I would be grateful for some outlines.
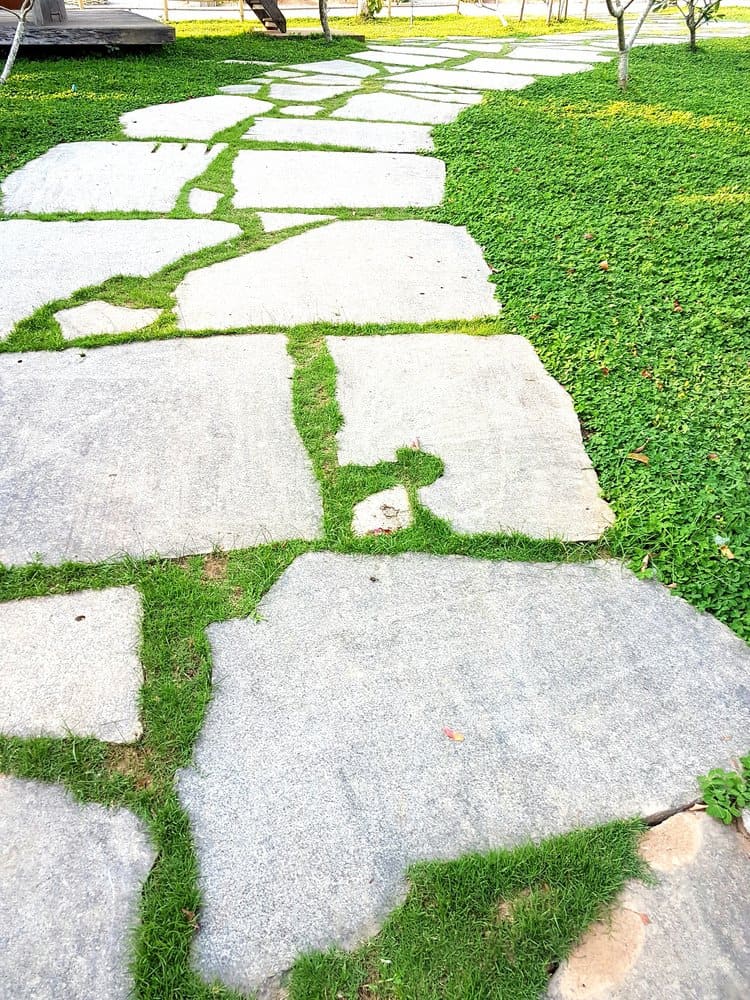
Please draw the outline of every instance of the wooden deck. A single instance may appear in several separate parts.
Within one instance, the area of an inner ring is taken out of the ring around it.
[[[124,47],[138,47],[159,46],[175,42],[175,28],[127,10],[104,8],[83,10],[68,10],[67,20],[61,23],[48,25],[28,25],[21,48],[47,48],[111,46]],[[9,46],[17,23],[16,18],[0,10],[0,48]]]

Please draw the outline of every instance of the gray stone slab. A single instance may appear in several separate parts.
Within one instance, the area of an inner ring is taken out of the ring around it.
[[[381,63],[389,65],[422,67],[446,61],[450,57],[434,50],[418,53],[394,49],[388,51],[376,50],[370,50],[356,53],[352,58],[369,62]]]
[[[130,1000],[134,986],[130,967],[133,957],[133,931],[137,923],[141,890],[156,856],[144,823],[125,809],[109,809],[97,804],[80,804],[60,787],[0,776],[0,991],[9,1000]]]
[[[409,53],[417,55],[441,56],[445,59],[454,58],[466,58],[466,52],[458,47],[441,45],[430,46],[398,45],[371,45],[368,51],[373,52],[386,53]],[[360,58],[362,54],[357,54],[352,58]]]
[[[483,99],[482,93],[473,93],[469,96],[455,92],[446,92],[431,91],[426,93],[422,92],[432,102],[442,102],[460,105],[464,107],[480,104]],[[386,84],[383,90],[404,93],[410,96],[419,96],[420,93],[415,86],[398,84]]]
[[[317,102],[345,94],[357,89],[359,85],[354,83],[343,83],[339,85],[312,85],[299,82],[297,83],[285,83],[273,84],[269,90],[270,97],[279,100],[298,102]]]
[[[178,324],[183,329],[230,329],[245,325],[275,324],[284,326],[310,322],[353,323],[424,322],[495,315],[499,310],[480,249],[464,228],[420,221],[364,221],[338,222],[295,236],[274,246],[189,273],[176,291]]]
[[[0,338],[8,335],[16,323],[50,301],[68,296],[76,290],[99,283],[116,275],[149,276],[182,257],[239,235],[241,231],[237,225],[217,221],[157,219],[153,220],[59,221],[12,220],[0,223],[0,272],[3,276],[3,293],[0,297]],[[37,266],[41,258],[45,261],[44,268]]]
[[[93,335],[117,334],[136,331],[144,328],[154,322],[161,313],[160,309],[139,309],[117,306],[101,300],[94,300],[85,304],[56,312],[53,316],[60,326],[63,339],[70,340]]]
[[[532,76],[559,76],[591,70],[594,65],[584,62],[558,62],[533,59],[529,58],[525,60],[517,59],[512,60],[506,59],[476,58],[457,68],[462,72],[498,73],[503,74],[523,73]]]
[[[445,463],[444,476],[419,491],[420,502],[461,533],[518,531],[536,538],[558,537],[575,541],[597,539],[614,518],[599,494],[597,477],[582,443],[580,426],[570,397],[546,372],[529,342],[517,336],[477,337],[466,335],[426,334],[379,337],[327,338],[338,371],[337,398],[344,422],[337,436],[340,464],[373,465],[382,460],[396,461],[396,452],[418,439],[422,451],[439,456]]]
[[[377,68],[363,65],[362,63],[345,59],[330,59],[316,62],[293,64],[289,68],[314,73],[322,73],[346,76],[354,76],[362,78],[377,74]]]
[[[322,105],[309,104],[311,105],[289,105],[279,108],[280,113],[286,115],[294,117],[302,116],[307,117],[314,117],[318,112],[324,110]]]
[[[342,85],[348,86],[349,90],[359,89],[362,83],[361,78],[350,76],[347,77],[339,75],[329,74],[305,74],[295,73],[288,81],[302,84],[317,85],[331,85],[335,86]]]
[[[354,535],[363,536],[385,534],[390,534],[409,526],[413,519],[408,495],[404,486],[397,486],[369,496],[354,506],[352,525]]]
[[[79,352],[8,354],[0,356],[0,421],[5,429],[0,445],[0,562],[23,565],[39,554],[42,562],[55,564],[67,559],[96,562],[125,554],[173,556],[256,545],[268,541],[319,536],[322,509],[310,462],[291,419],[291,365],[282,336],[259,335],[143,342]]]
[[[425,83],[448,87],[482,90],[516,90],[521,89],[535,82],[534,77],[527,75],[517,75],[509,73],[485,72],[470,72],[460,67],[455,69],[445,69],[435,68],[420,70],[411,73],[394,76],[390,79],[398,82]]]
[[[233,197],[233,205],[238,208],[255,207],[269,208],[294,206],[314,208],[339,207],[380,207],[384,206],[425,207],[439,204],[443,196],[445,177],[445,166],[442,160],[410,154],[317,151],[241,150],[234,160],[233,181],[236,191]]]
[[[377,93],[356,95],[349,99],[344,106],[332,112],[332,118],[356,119],[370,121],[412,122],[429,124],[446,123],[453,121],[463,109],[459,106],[452,106],[430,100],[381,92]]]
[[[4,636],[0,649],[0,733],[25,737],[45,736],[62,737],[69,735],[94,738],[115,743],[126,743],[138,739],[142,733],[137,701],[144,676],[139,659],[141,608],[140,596],[134,588],[121,587],[0,603],[0,632]]]
[[[2,184],[2,207],[7,214],[72,212],[79,213],[125,211],[170,212],[184,184],[204,171],[226,146],[218,144],[211,149],[200,143],[77,142],[59,145],[10,174]]]
[[[221,87],[219,89],[223,94],[236,95],[246,95],[258,93],[262,88],[263,84],[259,83],[241,83],[239,84],[234,84]]]
[[[190,190],[188,197],[188,203],[190,210],[196,214],[205,215],[211,214],[216,208],[222,197],[221,193],[209,190],[198,188],[194,188]]]
[[[607,62],[611,60],[611,56],[599,54],[595,48],[586,46],[575,47],[569,46],[557,46],[550,44],[539,44],[520,45],[506,54],[506,58],[525,60],[529,59],[550,61],[594,63],[599,62]]]
[[[419,150],[432,150],[434,146],[430,130],[427,126],[386,123],[371,123],[322,119],[311,121],[285,120],[274,118],[262,118],[257,120],[243,138],[261,142],[272,142],[350,147],[373,151],[394,152],[415,152]]]
[[[654,887],[631,882],[611,917],[592,926],[552,979],[548,995],[551,1000],[583,1000],[590,997],[619,1000],[744,1000],[750,983],[750,842],[734,829],[721,824],[702,813],[682,812],[646,833],[642,851],[653,865],[658,882]]]
[[[307,213],[259,212],[258,216],[265,232],[276,232],[289,228],[314,223],[333,220],[336,216]]]
[[[222,95],[212,95],[183,101],[152,106],[125,113],[119,117],[125,133],[130,138],[159,138],[164,137],[205,140],[243,120],[270,110],[273,106],[267,102],[250,97]]]
[[[179,795],[190,817],[198,855],[203,903],[194,959],[202,975],[248,991],[289,966],[300,952],[353,943],[370,933],[405,891],[404,870],[414,861],[507,846],[619,817],[653,813],[696,796],[695,775],[745,749],[750,720],[747,683],[750,649],[726,628],[652,582],[641,582],[616,562],[558,565],[494,562],[419,554],[378,557],[319,553],[300,556],[260,603],[260,618],[210,626],[214,690],[192,767],[179,775]],[[445,729],[464,734],[462,743],[451,739]]]

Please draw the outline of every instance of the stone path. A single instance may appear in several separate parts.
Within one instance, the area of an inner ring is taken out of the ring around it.
[[[199,553],[322,536],[323,507],[311,460],[292,419],[293,366],[284,330],[303,323],[358,324],[365,330],[327,331],[325,344],[337,370],[338,461],[368,468],[409,447],[438,456],[445,473],[410,497],[403,482],[359,500],[350,515],[356,537],[408,531],[423,507],[459,533],[518,531],[535,538],[598,539],[613,519],[583,445],[572,401],[523,338],[414,331],[375,337],[372,325],[486,320],[501,314],[502,273],[493,277],[470,233],[423,217],[443,197],[444,165],[434,157],[430,125],[452,121],[487,90],[521,89],[540,78],[582,72],[612,57],[611,31],[523,41],[460,38],[374,45],[350,57],[276,68],[212,95],[125,113],[122,140],[59,145],[13,174],[2,184],[0,337],[53,301],[60,345],[81,337],[168,331],[174,339],[0,355],[0,561],[10,565]],[[302,950],[354,942],[371,931],[404,892],[404,869],[411,861],[519,842],[607,819],[674,808],[695,796],[694,775],[747,750],[749,650],[730,631],[655,585],[639,582],[617,563],[521,564],[415,554],[387,557],[314,552],[295,561],[263,599],[260,619],[211,626],[215,684],[193,764],[177,777],[198,855],[203,903],[193,960],[203,975],[246,990],[279,976]],[[138,898],[155,855],[143,824],[130,812],[77,803],[60,788],[0,776],[0,986],[15,998],[128,997]],[[117,743],[139,739],[141,597],[129,587],[36,597],[0,604],[0,733],[20,737],[77,735]],[[597,926],[551,983],[551,998],[572,1000],[591,976],[590,956],[614,942],[623,972],[596,996],[683,998],[697,981],[701,1000],[724,1000],[748,978],[746,936],[722,929],[747,923],[747,870],[724,830],[693,816],[688,841],[698,845],[684,868],[670,862],[658,889],[630,887],[610,933]],[[208,247],[218,247],[212,263],[200,257],[173,284],[175,309],[121,307],[95,286],[116,275],[147,276]],[[750,33],[750,26],[719,22],[709,29],[716,37]],[[230,252],[243,228],[264,249]],[[642,42],[675,40],[661,22]],[[152,214],[148,219],[105,218],[124,210]],[[232,167],[232,185],[218,179],[220,161]],[[221,218],[232,205],[244,227]],[[179,338],[176,331],[212,333],[208,338]]]

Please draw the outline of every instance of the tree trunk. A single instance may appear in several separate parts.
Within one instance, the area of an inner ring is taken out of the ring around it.
[[[0,78],[0,86],[4,85],[7,81],[12,71],[17,55],[26,27],[26,15],[31,6],[22,11],[18,19],[17,26],[13,38]]]
[[[688,13],[687,22],[690,38],[689,48],[694,53],[697,49],[696,36],[697,24],[696,26],[695,5],[694,0],[688,0]]]
[[[329,43],[332,39],[328,18],[328,13],[327,0],[319,0],[319,13],[320,21],[324,37]]]
[[[621,90],[626,90],[629,78],[629,47],[619,51],[618,66],[618,85]]]

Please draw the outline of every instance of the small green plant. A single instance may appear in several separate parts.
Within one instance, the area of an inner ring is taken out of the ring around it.
[[[741,815],[743,809],[750,805],[750,755],[740,758],[740,771],[717,768],[711,770],[705,775],[699,777],[698,781],[709,815],[728,825]]]

